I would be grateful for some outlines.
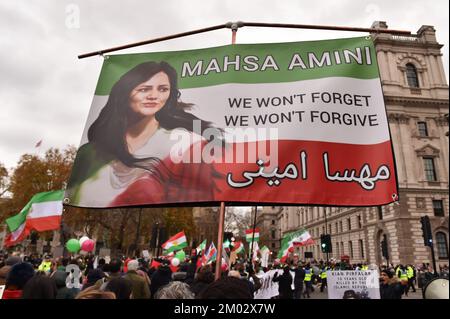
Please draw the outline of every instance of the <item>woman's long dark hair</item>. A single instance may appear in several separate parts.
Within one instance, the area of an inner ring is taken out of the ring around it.
[[[89,142],[93,143],[97,149],[116,158],[129,167],[134,167],[147,168],[146,165],[140,165],[143,161],[158,162],[160,160],[153,158],[135,158],[129,151],[126,139],[126,132],[133,120],[130,117],[130,94],[133,89],[140,84],[148,80],[156,74],[160,72],[166,73],[169,79],[170,85],[170,94],[166,103],[155,115],[156,119],[163,128],[167,129],[184,128],[192,133],[194,120],[200,121],[201,125],[201,132],[208,128],[212,127],[210,122],[204,121],[186,111],[192,104],[183,103],[178,101],[180,95],[177,82],[177,73],[175,69],[167,63],[163,61],[161,62],[146,62],[138,65],[123,75],[113,86],[107,102],[105,106],[101,111],[99,116],[90,127],[88,131],[88,138]]]

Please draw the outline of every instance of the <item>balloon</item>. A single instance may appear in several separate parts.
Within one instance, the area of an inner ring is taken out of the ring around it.
[[[186,256],[185,252],[182,250],[181,250],[177,252],[175,256],[175,258],[179,259],[179,261],[184,261]]]
[[[85,236],[81,237],[79,240],[80,246],[84,245],[83,244],[83,242],[86,242],[84,241],[89,240],[89,237]]]
[[[79,240],[75,239],[71,239],[67,241],[66,246],[67,250],[72,253],[75,253],[79,251],[80,249],[80,247]]]
[[[81,249],[84,251],[88,252],[93,251],[95,246],[95,242],[91,239],[87,239],[89,240],[85,240],[81,246]]]
[[[171,262],[171,265],[175,267],[176,267],[180,264],[180,260],[178,258],[174,257]]]

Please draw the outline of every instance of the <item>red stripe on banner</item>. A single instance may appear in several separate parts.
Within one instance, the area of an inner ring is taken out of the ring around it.
[[[253,233],[253,229],[247,229],[249,230],[245,230],[246,234],[250,234]],[[255,228],[254,231],[255,229],[255,233],[259,233],[259,228]]]
[[[390,141],[372,145],[358,145],[326,142],[282,140],[278,142],[278,165],[277,176],[270,176],[274,169],[266,166],[262,171],[265,175],[258,173],[261,167],[256,162],[257,158],[258,142],[228,145],[226,150],[228,154],[232,151],[236,154],[236,149],[242,148],[248,163],[173,163],[169,157],[164,160],[164,165],[180,180],[176,181],[162,181],[150,174],[137,180],[111,202],[110,207],[119,206],[170,203],[221,202],[244,202],[329,205],[338,206],[374,206],[390,203],[397,199],[397,183],[392,150]],[[236,185],[250,184],[243,187],[232,187],[230,180]],[[327,177],[325,163],[329,164]],[[385,178],[386,172],[385,167],[389,173],[389,178]],[[294,166],[296,174],[293,178]]]
[[[32,229],[34,229],[39,232],[51,230],[56,230],[60,228],[61,220],[61,215],[56,215],[52,216],[51,216],[36,218],[26,219],[27,224],[27,228]]]

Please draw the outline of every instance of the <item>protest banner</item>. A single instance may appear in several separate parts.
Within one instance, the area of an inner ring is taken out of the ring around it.
[[[109,56],[104,62],[65,196],[65,204],[83,207],[115,207],[182,203],[186,204],[228,202],[304,204],[344,206],[371,206],[387,204],[397,200],[397,182],[390,136],[373,41],[368,37],[316,41],[263,44],[240,44],[194,50],[116,55]]]
[[[340,271],[327,271],[328,299],[380,299],[379,280],[379,275],[377,270],[359,271]]]

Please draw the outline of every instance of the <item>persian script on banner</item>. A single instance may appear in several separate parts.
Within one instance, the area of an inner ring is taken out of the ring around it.
[[[104,62],[65,196],[65,204],[83,207],[115,207],[140,205],[214,203],[218,202],[300,204],[344,206],[367,206],[382,205],[398,200],[397,181],[392,147],[374,46],[370,37],[318,41],[263,44],[242,44],[194,50],[118,55],[109,56]]]

